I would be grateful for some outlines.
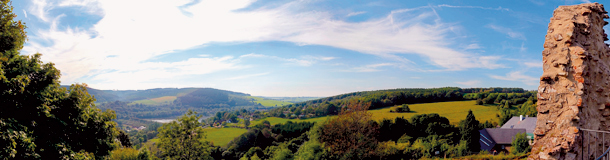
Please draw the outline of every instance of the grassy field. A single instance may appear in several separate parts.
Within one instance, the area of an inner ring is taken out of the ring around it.
[[[419,114],[437,113],[442,116],[448,118],[452,124],[457,124],[458,122],[466,117],[468,110],[472,110],[479,121],[483,122],[487,120],[497,121],[496,115],[498,112],[494,105],[487,106],[475,105],[475,101],[456,101],[452,102],[441,102],[435,103],[413,104],[408,107],[414,112],[406,113],[393,113],[389,112],[390,109],[394,109],[396,107],[391,107],[373,110],[368,111],[372,113],[375,120],[380,120],[386,118],[394,119],[394,118],[403,116],[408,119],[412,116]],[[206,140],[213,142],[217,146],[225,146],[236,137],[246,132],[246,129],[238,128],[206,128]],[[273,125],[288,122],[286,121],[301,122],[305,121],[312,122],[322,122],[335,116],[330,116],[326,117],[322,117],[307,119],[286,119],[275,117],[269,117],[262,119],[252,121],[250,127],[260,123],[265,120],[269,121]],[[157,139],[153,139],[146,143],[148,147]]]
[[[206,136],[206,140],[213,142],[215,146],[224,146],[226,145],[232,140],[236,137],[248,131],[246,129],[236,128],[207,128],[205,129],[204,129]],[[158,147],[157,149],[156,144],[159,140],[158,138],[154,138],[149,140],[145,143],[143,145],[151,150],[152,154],[158,151]]]
[[[230,141],[247,131],[246,129],[236,128],[206,128],[205,130],[206,136],[206,140],[213,142],[215,146],[223,146],[227,145]]]
[[[260,123],[265,120],[269,121],[271,125],[279,124],[282,123],[286,123],[287,121],[300,122],[306,121],[311,122],[321,122],[325,121],[328,117],[319,117],[315,118],[305,119],[287,119],[275,117],[269,117],[261,119],[252,121],[250,125],[251,126],[253,126]],[[334,116],[329,116],[329,117],[333,117]]]
[[[477,120],[481,122],[488,120],[493,121],[497,120],[496,114],[498,113],[495,106],[487,106],[475,105],[475,101],[455,101],[451,102],[442,102],[432,103],[414,104],[408,105],[412,112],[408,113],[392,113],[388,110],[395,110],[395,107],[391,107],[373,110],[368,111],[373,114],[373,118],[377,120],[381,120],[385,118],[394,119],[403,116],[407,119],[415,115],[422,114],[437,113],[441,116],[445,117],[449,119],[450,123],[455,124],[464,119],[465,119],[468,112],[468,110],[472,110]]]
[[[267,107],[273,107],[277,106],[277,107],[285,105],[291,104],[293,103],[280,101],[277,100],[267,99],[260,97],[249,96],[245,96],[245,98],[249,98],[254,99],[255,104],[256,103],[259,103],[264,106]]]
[[[422,114],[437,113],[441,116],[448,118],[451,124],[456,124],[467,116],[468,110],[472,110],[476,117],[481,123],[487,120],[492,121],[498,121],[496,116],[497,112],[495,105],[475,105],[475,101],[455,101],[451,102],[442,102],[432,103],[414,104],[408,105],[412,112],[404,113],[388,112],[391,110],[395,110],[395,107],[390,107],[372,110],[367,111],[372,114],[374,120],[381,120],[385,118],[394,119],[397,117],[404,117],[408,119],[415,115]],[[317,122],[321,122],[335,116],[329,116],[327,117],[322,117],[307,119],[287,119],[275,117],[269,117],[262,119],[252,121],[250,126],[260,123],[264,120],[268,120],[273,125],[289,121],[298,122],[304,121]]]
[[[177,97],[178,96],[163,96],[165,97],[160,97],[149,99],[134,101],[130,104],[134,104],[138,103],[148,105],[156,105],[160,104],[167,103],[174,101]]]

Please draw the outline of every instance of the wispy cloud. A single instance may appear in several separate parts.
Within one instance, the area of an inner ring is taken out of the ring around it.
[[[496,31],[507,35],[511,38],[515,39],[526,40],[526,38],[523,33],[515,31],[512,30],[512,29],[504,27],[491,24],[490,24],[486,26]]]
[[[459,82],[455,82],[455,83],[470,87],[475,87],[477,86],[482,82],[478,80],[471,80],[469,81]]]
[[[542,62],[524,62],[523,64],[528,68],[542,68]]]
[[[61,7],[83,7],[82,12],[100,16],[103,18],[90,28],[82,28],[66,26],[32,31],[30,35],[30,41],[23,50],[25,54],[44,53],[43,60],[55,62],[56,66],[62,71],[62,82],[72,83],[83,77],[113,78],[111,76],[125,76],[135,78],[134,83],[146,81],[147,76],[128,76],[146,72],[167,71],[168,76],[176,73],[191,74],[206,74],[218,71],[241,67],[229,57],[198,57],[184,60],[184,62],[202,61],[202,64],[192,64],[171,68],[174,64],[161,64],[169,68],[145,69],[151,64],[146,61],[153,57],[215,42],[238,42],[283,41],[303,45],[316,45],[329,46],[377,56],[393,62],[407,62],[400,54],[412,54],[421,56],[434,66],[447,70],[463,70],[471,68],[486,68],[491,69],[503,67],[495,56],[477,56],[469,52],[452,48],[454,41],[452,28],[460,28],[451,23],[443,23],[434,10],[434,6],[425,6],[416,8],[396,10],[386,16],[359,22],[348,22],[337,19],[332,11],[294,9],[303,7],[302,1],[291,2],[275,7],[266,7],[245,11],[235,11],[252,5],[253,1],[249,0],[215,1],[203,1],[191,4],[191,1],[146,1],[146,7],[141,7],[142,1],[123,1],[69,0],[58,3],[49,3],[45,0],[34,0],[28,12],[43,21],[58,25],[63,15],[55,15],[48,11]],[[302,66],[310,66],[321,61],[332,60],[336,57],[312,57],[288,58],[260,55],[250,55],[250,57],[267,57]],[[365,72],[373,72],[388,64],[378,64],[355,69]],[[440,5],[436,7],[471,8],[505,10],[504,8],[493,8],[466,6]],[[202,72],[191,71],[202,68],[213,68],[215,64],[224,67]],[[143,71],[126,70],[126,68],[141,68]],[[132,8],[138,8],[136,13]],[[192,14],[188,17],[185,12]]]
[[[491,10],[506,11],[510,11],[510,9],[501,7],[500,6],[496,8],[489,7],[473,6],[457,6],[445,4],[440,4],[442,5],[438,5],[435,7],[440,7],[457,8],[471,8],[480,9]]]
[[[270,74],[270,72],[264,72],[266,73],[251,74],[239,76],[228,78],[225,80],[232,80],[243,79],[255,77],[266,75]]]
[[[380,63],[378,64],[373,64],[357,67],[352,68],[347,70],[343,70],[346,72],[374,72],[381,71],[381,69],[378,69],[382,67],[395,65],[396,64],[386,63]]]
[[[366,13],[365,11],[361,11],[359,12],[351,12],[346,16],[348,17],[355,16]]]
[[[51,9],[52,7],[48,4],[46,0],[32,0],[32,4],[29,8],[31,14],[43,21],[45,22],[49,22],[49,18],[47,16],[47,11]]]
[[[466,50],[476,49],[480,49],[481,48],[478,44],[475,43],[471,44],[470,44],[463,48]]]
[[[545,3],[541,1],[537,0],[529,0],[530,2],[540,6],[544,5]]]
[[[310,66],[318,62],[319,61],[327,61],[332,60],[337,58],[335,57],[315,56],[303,56],[297,59],[298,58],[284,58],[276,56],[272,56],[260,54],[259,54],[252,53],[240,56],[240,58],[268,58],[276,60],[285,62],[288,64],[293,64],[301,66]]]
[[[513,71],[508,73],[507,72],[506,76],[490,75],[491,78],[502,80],[511,81],[516,81],[521,82],[527,85],[532,85],[530,86],[538,85],[539,79],[534,77],[528,76],[523,74],[523,72],[519,71]]]
[[[28,17],[26,10],[24,9],[23,11],[25,18],[29,18]]]

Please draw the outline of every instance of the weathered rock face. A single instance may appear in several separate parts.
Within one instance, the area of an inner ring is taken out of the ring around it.
[[[587,159],[601,155],[603,147],[601,134],[597,135],[591,134],[591,141],[584,140],[585,146],[590,146],[591,152],[581,152],[582,136],[579,128],[610,131],[610,48],[603,42],[608,39],[602,27],[609,23],[604,21],[608,16],[602,4],[595,3],[570,6],[561,6],[554,11],[545,39],[543,55],[543,73],[538,91],[538,118],[535,133],[535,142],[529,159],[578,159],[582,157]],[[610,140],[606,140],[605,146],[609,145]]]

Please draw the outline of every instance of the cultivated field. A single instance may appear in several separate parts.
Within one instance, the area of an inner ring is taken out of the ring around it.
[[[465,118],[468,112],[468,110],[472,110],[477,120],[483,122],[487,120],[492,121],[497,121],[496,115],[498,112],[495,106],[489,106],[475,105],[476,101],[462,101],[442,102],[432,103],[414,104],[408,105],[412,112],[406,113],[392,113],[388,111],[395,110],[395,107],[390,107],[368,111],[373,114],[373,118],[377,120],[381,120],[385,118],[394,119],[403,116],[408,119],[413,116],[418,114],[422,114],[437,113],[441,116],[448,118],[450,122],[455,125]]]
[[[487,106],[475,105],[475,101],[456,101],[452,102],[442,102],[434,103],[414,104],[408,105],[413,112],[407,113],[393,113],[389,112],[390,109],[394,110],[395,107],[391,107],[373,110],[368,111],[373,114],[373,119],[377,120],[381,120],[385,118],[394,119],[402,116],[408,119],[413,116],[419,114],[437,113],[442,116],[448,118],[452,124],[456,124],[461,120],[465,119],[468,110],[472,110],[478,120],[482,122],[488,120],[493,121],[497,121],[496,113],[498,113],[495,106]],[[213,142],[217,146],[225,146],[236,137],[248,131],[241,128],[206,128],[206,140]],[[307,119],[287,119],[275,117],[269,117],[257,120],[251,122],[250,127],[260,123],[265,120],[269,121],[271,125],[286,123],[287,121],[300,122],[306,121],[311,122],[322,122],[335,116],[330,116],[326,117],[322,117]]]
[[[161,97],[155,98],[142,100],[134,101],[130,104],[134,104],[138,103],[148,105],[155,105],[167,103],[173,102],[177,97],[175,96],[163,96],[165,97]]]
[[[249,96],[245,96],[245,98],[251,99],[255,99],[254,100],[255,103],[259,103],[264,106],[267,107],[275,107],[275,106],[279,107],[284,105],[293,104],[289,102],[278,101],[278,100],[267,99],[260,97]]]
[[[206,128],[205,131],[206,136],[206,140],[213,142],[215,146],[223,146],[227,145],[230,141],[247,131],[246,129],[236,128]]]
[[[269,117],[257,120],[252,121],[250,125],[250,127],[251,127],[257,124],[262,123],[262,121],[266,120],[270,122],[271,126],[272,125],[283,123],[286,123],[287,121],[300,122],[306,121],[311,122],[321,122],[325,121],[328,117],[332,117],[334,116],[329,116],[327,117],[321,117],[306,119],[287,119],[275,117]]]

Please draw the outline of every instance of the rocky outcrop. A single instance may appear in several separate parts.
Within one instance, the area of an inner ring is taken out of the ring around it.
[[[540,85],[538,89],[538,120],[536,125],[534,145],[529,159],[582,159],[589,159],[600,155],[609,144],[610,140],[606,141],[606,146],[602,146],[601,135],[590,134],[591,141],[581,141],[582,132],[578,128],[610,131],[610,48],[603,42],[608,39],[602,27],[609,23],[603,20],[609,18],[602,4],[593,3],[570,6],[561,6],[556,9],[549,24],[543,51],[543,74],[540,79]],[[582,143],[587,143],[592,152],[582,152]]]

